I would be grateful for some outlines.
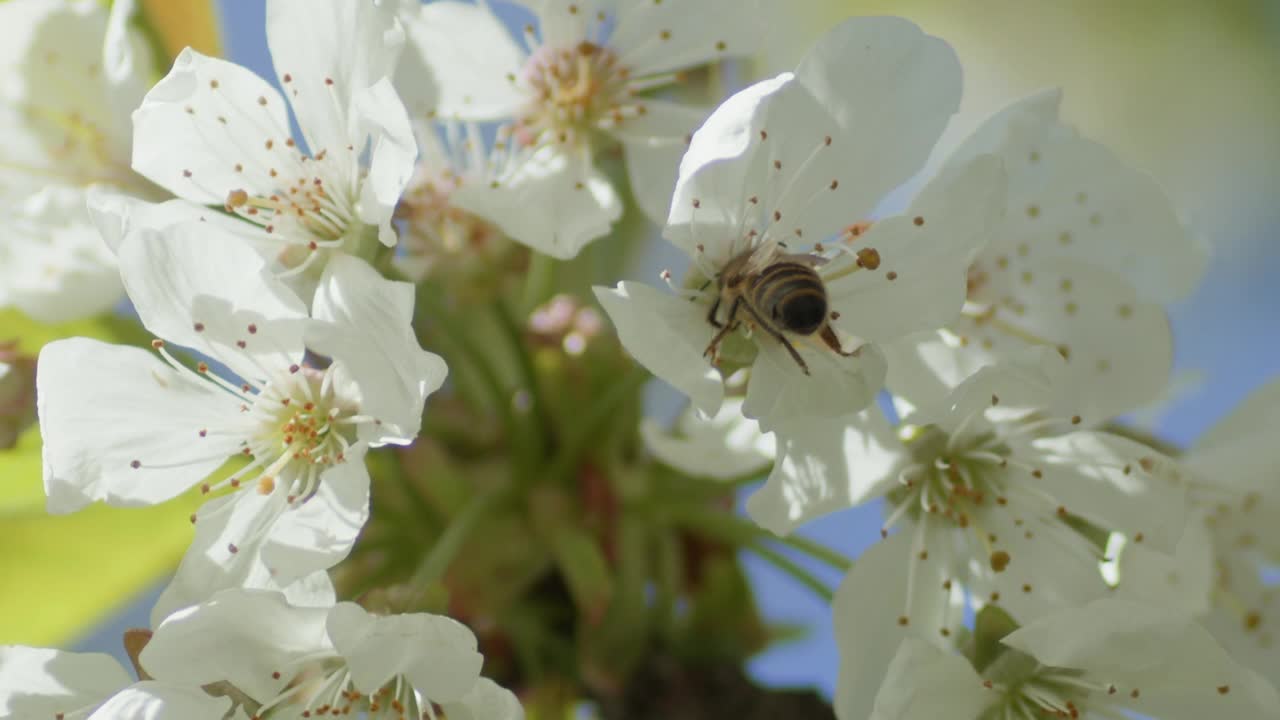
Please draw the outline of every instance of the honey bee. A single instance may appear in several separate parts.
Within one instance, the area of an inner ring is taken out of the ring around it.
[[[855,356],[859,351],[845,352],[828,321],[828,307],[826,287],[815,267],[827,262],[825,258],[807,253],[785,254],[780,244],[770,243],[743,251],[726,263],[715,279],[719,293],[707,316],[708,322],[718,330],[704,352],[704,357],[715,358],[720,343],[726,335],[740,327],[745,313],[748,325],[766,332],[784,347],[806,375],[810,374],[808,366],[787,335],[809,338],[815,335],[828,347],[842,356]],[[720,309],[726,305],[729,309],[723,321],[719,320]]]

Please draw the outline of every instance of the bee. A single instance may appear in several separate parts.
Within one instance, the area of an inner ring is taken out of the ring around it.
[[[828,347],[842,356],[856,356],[859,351],[845,352],[828,321],[828,304],[825,284],[815,268],[826,262],[825,258],[810,254],[785,254],[780,244],[770,243],[743,251],[726,263],[715,279],[719,293],[707,316],[708,322],[718,330],[704,352],[704,357],[715,359],[720,342],[744,322],[767,333],[784,347],[806,375],[810,374],[808,366],[789,339],[789,335],[804,338],[816,336]],[[723,322],[719,318],[721,308],[728,306]]]

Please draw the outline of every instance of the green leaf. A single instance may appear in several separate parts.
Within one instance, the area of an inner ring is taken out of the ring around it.
[[[1009,649],[1001,643],[1002,639],[1018,628],[1018,624],[1007,612],[995,605],[988,605],[976,614],[973,636],[973,642],[971,658],[973,666],[981,673]]]
[[[613,580],[607,561],[596,539],[580,528],[564,527],[557,532],[554,542],[554,553],[558,567],[563,575],[575,604],[589,625],[598,624],[608,606],[614,591]]]

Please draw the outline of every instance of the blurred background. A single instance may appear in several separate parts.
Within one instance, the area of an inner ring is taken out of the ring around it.
[[[965,0],[806,0],[778,1],[769,18],[770,32],[754,65],[762,75],[790,68],[823,30],[853,14],[895,14],[907,17],[955,45],[965,69],[965,104],[947,136],[953,142],[998,108],[1038,88],[1057,85],[1065,89],[1064,118],[1159,179],[1190,226],[1212,247],[1213,258],[1202,288],[1170,311],[1177,344],[1178,390],[1167,406],[1142,418],[1167,439],[1185,445],[1280,369],[1275,316],[1280,305],[1280,201],[1280,0]],[[183,540],[165,536],[158,518],[139,513],[111,520],[127,534],[103,549],[103,531],[83,524],[22,531],[19,519],[5,520],[0,577],[49,579],[50,586],[7,591],[0,603],[0,642],[67,645],[117,654],[123,628],[146,625],[146,611],[162,583],[157,579],[180,554]],[[761,605],[771,620],[808,626],[808,636],[759,655],[751,671],[767,683],[816,685],[829,695],[838,665],[826,606],[773,568],[747,558]],[[222,53],[267,77],[272,75],[265,42],[263,0],[218,0],[211,9],[196,3],[152,1],[159,24],[173,28],[168,38],[188,38],[216,51],[220,31]],[[867,507],[829,517],[810,527],[807,534],[855,556],[878,537],[879,507]],[[40,593],[57,594],[36,623],[29,621]],[[86,543],[113,560],[110,578],[95,564]],[[840,579],[816,564],[811,570],[833,584]],[[88,575],[67,573],[68,563],[79,562]],[[22,475],[39,478],[38,459]],[[6,463],[6,475],[19,469]]]

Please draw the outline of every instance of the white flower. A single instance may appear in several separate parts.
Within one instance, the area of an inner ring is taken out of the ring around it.
[[[1054,352],[1036,353],[1045,366],[998,365],[983,369],[956,389],[943,415],[906,418],[898,436],[873,409],[842,423],[803,421],[778,428],[779,462],[765,487],[748,499],[747,511],[757,522],[776,533],[785,533],[819,514],[882,497],[887,501],[884,533],[901,525],[901,530],[861,555],[836,593],[833,609],[838,634],[858,635],[863,646],[842,668],[843,683],[868,703],[900,638],[912,634],[938,643],[957,632],[963,620],[963,600],[975,605],[996,604],[1024,623],[1058,607],[1079,605],[1108,592],[1098,568],[1101,553],[1076,527],[1077,518],[1169,553],[1183,532],[1186,490],[1173,463],[1137,443],[1101,432],[1068,432],[1077,419],[1052,415],[1049,375],[1062,364]]]
[[[1105,147],[1082,136],[1058,120],[1059,90],[1030,95],[992,117],[957,149],[941,170],[941,177],[957,174],[977,155],[992,153],[1002,158],[1009,177],[1006,217],[992,232],[970,268],[964,313],[943,328],[888,347],[891,389],[918,405],[937,401],[976,370],[1033,345],[1056,347],[1068,361],[1066,377],[1081,413],[1108,418],[1157,400],[1168,384],[1172,358],[1172,339],[1162,303],[1185,296],[1194,288],[1205,267],[1205,252],[1176,217],[1168,199],[1151,177],[1127,165]]]
[[[1280,516],[1280,495],[1276,487],[1276,467],[1280,465],[1280,447],[1276,444],[1275,429],[1280,422],[1280,381],[1272,381],[1250,395],[1240,406],[1201,437],[1186,455],[1185,463],[1193,473],[1197,515],[1172,558],[1156,555],[1130,544],[1120,553],[1118,591],[1154,603],[1181,608],[1201,615],[1203,624],[1232,655],[1276,683],[1280,683],[1280,634],[1280,596],[1269,576],[1280,556],[1280,530],[1275,519]]]
[[[260,705],[253,716],[292,718],[366,712],[368,717],[434,717],[431,704],[441,705],[450,719],[515,720],[523,716],[510,692],[478,678],[482,662],[473,632],[450,618],[422,613],[375,617],[353,603],[340,603],[330,608],[292,608],[278,592],[227,590],[205,603],[178,612],[159,625],[140,657],[142,666],[159,680],[196,686],[225,680]]]
[[[870,403],[882,384],[885,365],[876,348],[861,342],[878,342],[942,324],[958,313],[964,297],[965,269],[987,230],[1002,212],[1003,174],[995,158],[979,157],[958,174],[927,186],[906,214],[882,220],[862,236],[839,238],[824,250],[823,243],[843,233],[852,218],[866,217],[884,196],[918,170],[959,100],[959,67],[950,46],[896,17],[847,20],[821,40],[796,71],[752,86],[727,100],[695,134],[681,167],[665,236],[691,256],[696,270],[676,296],[633,283],[596,291],[626,348],[650,370],[688,395],[702,413],[715,414],[724,392],[714,362],[721,349],[730,357],[740,325],[751,339],[743,363],[756,352],[743,411],[767,429],[789,417],[835,417],[855,412]],[[793,278],[811,270],[825,287],[825,299],[785,304],[775,299],[784,296],[751,289],[768,266]]]
[[[114,259],[90,225],[85,209],[85,190],[94,187],[109,187],[150,196],[155,190],[129,168],[129,115],[145,91],[151,60],[137,33],[127,29],[133,3],[117,2],[109,16],[106,4],[87,0],[15,0],[0,4],[0,25],[3,35],[0,52],[0,134],[3,138],[0,178],[0,307],[15,306],[38,321],[59,322],[107,311],[122,295]]]
[[[1009,649],[978,671],[965,660],[918,640],[907,640],[899,647],[869,714],[857,715],[843,686],[837,689],[837,715],[844,720],[932,720],[941,716],[958,720],[1036,720],[1051,717],[1109,720],[1137,714],[1162,720],[1202,720],[1206,718],[1280,718],[1280,696],[1270,684],[1232,658],[1205,629],[1184,614],[1123,600],[1102,599],[1081,607],[1066,609],[1009,633],[1001,642]],[[842,652],[857,653],[858,647],[845,641]]]
[[[580,180],[569,159],[552,148],[527,148],[511,142],[505,128],[492,143],[487,142],[477,126],[430,122],[418,125],[418,142],[422,152],[417,171],[397,213],[406,221],[403,257],[396,260],[414,277],[426,272],[424,264],[434,257],[454,256],[492,270],[493,256],[507,244],[507,237],[560,260],[574,257],[588,240],[607,233],[612,223],[621,216],[622,206],[609,182],[599,173]],[[602,215],[598,207],[611,209]]]
[[[326,4],[322,12],[308,0],[269,0],[267,7],[267,41],[284,95],[263,79],[240,66],[187,49],[179,55],[168,75],[149,91],[134,115],[133,168],[178,197],[199,205],[220,205],[253,224],[258,243],[272,247],[280,264],[297,274],[332,251],[369,255],[380,244],[395,245],[392,213],[412,174],[417,150],[406,112],[390,81],[403,41],[403,31],[388,4],[370,0],[347,0]],[[306,148],[291,136],[288,112],[293,108]]]
[[[368,478],[362,459],[368,445],[410,442],[417,436],[424,399],[442,383],[446,371],[442,359],[420,349],[412,329],[413,287],[384,280],[359,259],[337,255],[324,270],[310,319],[304,306],[266,270],[259,255],[207,222],[172,226],[162,234],[142,230],[125,238],[119,250],[122,277],[145,327],[156,335],[209,357],[192,369],[175,360],[162,340],[153,343],[163,360],[139,349],[75,339],[46,344],[39,358],[37,384],[38,409],[44,443],[45,487],[51,512],[70,512],[96,500],[127,507],[162,502],[201,482],[233,456],[247,462],[224,480],[201,486],[204,491],[239,490],[206,504],[197,515],[197,540],[173,583],[216,588],[238,584],[252,569],[258,549],[279,584],[328,567],[345,556],[368,515]],[[323,369],[304,361],[304,347],[333,361]]]
[[[560,204],[574,203],[590,221],[566,230],[558,249],[571,256],[589,241],[606,233],[621,211],[621,203],[593,162],[603,153],[619,146],[625,156],[630,187],[643,211],[656,221],[666,216],[677,165],[692,131],[706,117],[706,111],[652,96],[650,92],[682,83],[681,70],[753,51],[765,21],[757,0],[671,0],[662,4],[646,0],[520,0],[537,15],[537,24],[526,27],[523,38],[528,51],[519,46],[486,5],[443,0],[422,6],[412,2],[404,16],[410,40],[431,72],[438,94],[431,108],[432,116],[448,119],[511,122],[514,142],[525,147],[549,148],[561,157],[554,177],[520,178]],[[488,205],[511,214],[522,208],[505,184],[494,187]],[[546,253],[549,246],[528,237],[515,237]]]
[[[742,400],[734,398],[726,400],[715,417],[704,418],[691,408],[682,413],[675,424],[674,433],[666,431],[653,418],[643,418],[640,428],[641,437],[650,453],[663,463],[695,476],[727,480],[752,475],[763,476],[772,464],[776,455],[774,436],[760,431],[757,423],[741,414]]]
[[[110,656],[99,653],[73,653],[49,649],[18,646],[0,646],[0,718],[19,720],[43,718],[102,720],[145,718],[149,720],[223,720],[231,704],[228,699],[211,697],[197,686],[186,687],[151,681],[133,682],[124,668]]]

